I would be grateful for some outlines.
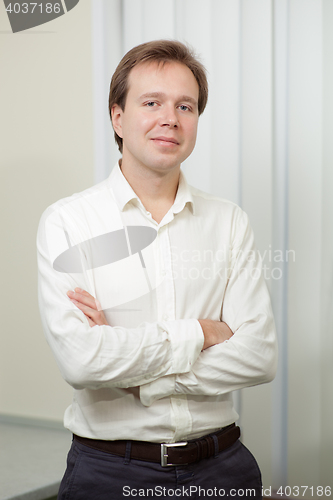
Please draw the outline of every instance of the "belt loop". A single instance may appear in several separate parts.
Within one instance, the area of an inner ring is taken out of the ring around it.
[[[214,448],[215,454],[214,452],[214,457],[215,459],[218,455],[219,451],[219,445],[217,436],[214,434],[211,436],[214,442]]]
[[[207,438],[207,437],[204,436],[202,439],[203,454],[202,458],[207,458],[209,455],[209,442]]]
[[[202,441],[199,438],[199,440],[195,442],[197,449],[197,458],[196,462],[199,462],[203,457]]]
[[[131,451],[132,443],[130,440],[126,442],[125,456],[124,460],[124,464],[126,464],[126,465],[130,463],[131,455]]]

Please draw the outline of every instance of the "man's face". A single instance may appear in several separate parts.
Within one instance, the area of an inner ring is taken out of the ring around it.
[[[123,140],[123,164],[125,163],[133,168],[139,166],[161,173],[165,173],[178,167],[191,153],[195,145],[196,139],[198,119],[198,105],[199,87],[193,74],[187,66],[176,62],[167,62],[163,65],[153,62],[148,63],[142,63],[132,69],[129,75],[129,87],[124,112],[119,106],[115,105],[112,111],[113,124],[117,133]]]

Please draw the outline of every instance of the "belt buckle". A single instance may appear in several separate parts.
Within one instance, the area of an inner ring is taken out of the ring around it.
[[[180,442],[176,443],[169,443],[171,444],[165,443],[161,443],[161,465],[162,467],[173,466],[180,465],[178,464],[172,464],[167,462],[168,455],[167,453],[167,449],[171,447],[174,447],[185,446],[189,443],[185,442]],[[184,465],[188,465],[186,464],[181,464]]]

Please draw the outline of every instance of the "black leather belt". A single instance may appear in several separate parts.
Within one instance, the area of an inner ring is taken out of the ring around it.
[[[200,461],[201,459],[210,457],[215,454],[215,440],[219,452],[226,449],[236,442],[240,435],[240,428],[233,423],[226,427],[215,433],[204,436],[198,439],[186,442],[166,443],[157,444],[143,441],[130,441],[131,445],[130,458],[135,459],[152,462],[159,463],[164,467],[171,466],[185,465]],[[73,435],[74,440],[89,447],[102,451],[125,457],[126,449],[128,441],[124,440],[120,440],[112,441],[91,439]]]

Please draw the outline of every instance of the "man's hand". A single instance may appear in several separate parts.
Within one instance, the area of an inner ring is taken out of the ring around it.
[[[77,287],[74,291],[68,291],[67,294],[70,299],[86,316],[91,327],[98,325],[108,325],[107,321],[99,303],[94,297],[84,290]]]
[[[204,320],[198,320],[202,328],[204,336],[204,344],[202,350],[204,350],[211,346],[218,344],[230,339],[233,333],[227,324],[223,322],[206,319]]]

